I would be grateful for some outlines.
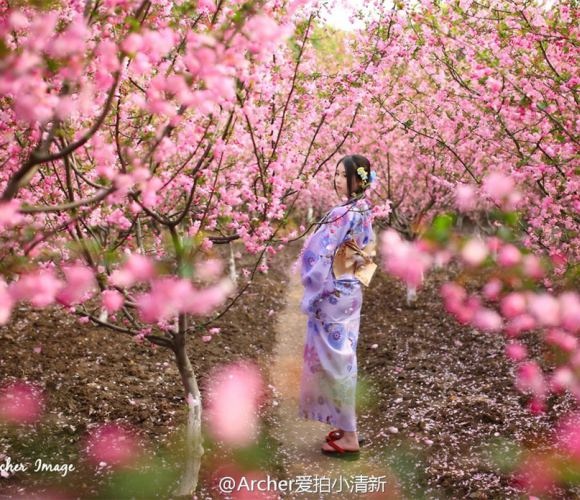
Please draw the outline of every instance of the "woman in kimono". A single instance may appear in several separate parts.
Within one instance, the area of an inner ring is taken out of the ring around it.
[[[365,197],[365,191],[374,177],[368,159],[359,155],[347,155],[338,162],[333,185],[339,197],[348,200],[331,209],[319,223],[317,229],[305,243],[301,256],[301,280],[305,291],[300,307],[308,317],[299,406],[299,416],[330,424],[338,428],[329,433],[321,449],[324,454],[357,456],[360,449],[356,430],[355,395],[357,376],[357,364],[356,349],[358,337],[362,299],[361,283],[353,274],[334,276],[333,263],[337,248],[347,240],[353,239],[362,250],[374,240],[370,209]]]

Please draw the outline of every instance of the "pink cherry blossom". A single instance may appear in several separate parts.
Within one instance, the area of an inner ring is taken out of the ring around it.
[[[463,259],[468,265],[473,266],[477,266],[483,262],[488,255],[488,251],[487,247],[483,241],[474,238],[469,240],[464,246],[461,251],[461,255]]]
[[[118,70],[120,66],[120,62],[118,57],[116,44],[112,40],[105,39],[98,44],[96,52],[99,58],[99,62],[103,70],[110,72]]]
[[[580,412],[576,412],[563,417],[559,420],[557,428],[557,441],[558,449],[563,451],[575,460],[580,462]]]
[[[127,230],[131,227],[131,223],[125,216],[121,209],[117,208],[106,218],[107,222],[112,225],[117,226],[122,230]]]
[[[132,33],[122,42],[121,46],[124,51],[130,53],[135,53],[139,51],[143,45],[143,41],[142,36],[137,33]]]
[[[539,324],[543,326],[557,326],[560,321],[560,304],[556,298],[547,293],[530,293],[528,296],[528,310],[531,315],[535,317]]]
[[[565,292],[560,295],[558,299],[561,313],[561,326],[570,332],[577,333],[580,331],[580,298],[578,293],[570,291],[571,292]]]
[[[466,212],[474,209],[476,205],[476,195],[474,187],[468,184],[457,184],[455,192],[455,199],[457,207],[462,211]]]
[[[535,361],[527,361],[519,366],[517,370],[516,381],[516,387],[523,392],[530,392],[534,395],[543,395],[546,389],[546,383],[544,377],[540,368]]]
[[[17,381],[4,386],[0,391],[0,420],[12,424],[31,424],[38,421],[42,413],[44,404],[43,397],[41,390],[35,386],[27,382]]]
[[[163,183],[158,177],[152,177],[146,184],[146,186],[142,192],[143,205],[148,208],[155,207],[159,201],[159,190]]]
[[[496,278],[494,278],[487,282],[483,289],[483,296],[489,300],[494,301],[498,299],[503,286],[502,281]]]
[[[181,312],[184,312],[186,303],[190,300],[194,292],[192,284],[187,280],[168,277],[152,280],[150,292],[139,295],[136,300],[137,306],[141,320],[147,323],[152,323],[170,319]]]
[[[197,8],[201,10],[205,10],[209,12],[210,13],[214,13],[216,10],[216,6],[214,1],[212,0],[198,0],[197,4]]]
[[[223,261],[219,259],[207,259],[197,264],[196,269],[196,273],[199,278],[205,280],[210,280],[215,279],[219,277],[223,271],[224,265]]]
[[[96,290],[96,282],[94,272],[89,268],[83,265],[77,264],[72,266],[67,266],[63,268],[66,280],[66,284],[58,293],[56,297],[61,304],[68,306],[84,301]]]
[[[487,77],[486,84],[491,91],[498,94],[502,87],[502,83],[498,80],[491,77]]]
[[[20,206],[20,200],[13,199],[7,202],[0,201],[0,233],[4,228],[9,228],[16,225],[21,223],[24,218],[18,211]]]
[[[506,355],[512,360],[517,362],[523,360],[527,355],[527,350],[525,346],[517,342],[513,342],[506,344]]]
[[[432,258],[426,253],[418,249],[417,245],[401,240],[398,234],[391,228],[381,234],[381,248],[384,258],[384,265],[386,271],[398,277],[407,283],[407,285],[417,287],[421,284],[424,278],[424,274],[430,266],[432,262]]]
[[[521,293],[513,292],[505,296],[502,300],[500,307],[502,315],[510,319],[520,315],[526,312],[526,301],[525,296]]]
[[[215,310],[220,305],[224,302],[234,289],[233,283],[228,279],[223,279],[217,284],[204,289],[194,290],[186,299],[183,310],[192,314],[204,316],[209,314]]]
[[[39,270],[28,274],[21,275],[17,281],[13,282],[9,285],[9,294],[16,300],[25,300],[30,302],[33,306],[41,308],[49,305],[55,302],[58,293],[65,284],[55,276],[53,271],[49,270]]]
[[[519,263],[521,259],[521,254],[519,250],[514,245],[508,244],[500,248],[498,256],[498,263],[502,266],[507,267],[515,265]]]
[[[519,465],[513,476],[516,484],[523,490],[529,493],[541,493],[549,491],[555,484],[557,477],[553,466],[546,457],[531,455],[525,458]]]
[[[276,41],[284,34],[284,30],[278,25],[274,19],[266,15],[255,15],[246,22],[245,31],[250,39],[254,41],[258,41],[261,43],[266,43]]]
[[[537,326],[537,322],[535,320],[531,315],[527,314],[523,314],[516,317],[509,321],[506,327],[506,333],[511,337],[515,337],[519,336],[522,332],[531,330]]]
[[[216,369],[209,375],[208,398],[208,406],[205,415],[210,431],[215,437],[231,446],[237,447],[250,445],[257,438],[258,428],[258,405],[261,397],[263,384],[259,370],[253,364],[245,363],[237,363]]]
[[[449,282],[442,285],[440,292],[442,297],[446,300],[450,301],[455,302],[463,301],[467,295],[465,289],[461,286],[453,282]]]
[[[472,324],[477,328],[484,331],[495,332],[500,331],[502,327],[502,321],[501,316],[491,309],[485,308],[481,308],[474,313]]]
[[[111,284],[122,288],[131,286],[140,281],[145,281],[151,279],[155,274],[155,269],[153,264],[148,257],[138,254],[131,254],[123,266],[111,274],[110,280]]]
[[[515,186],[513,178],[500,172],[491,172],[484,180],[482,189],[485,194],[493,200],[500,204],[513,190]]]
[[[539,279],[543,277],[545,273],[540,260],[537,256],[530,254],[523,256],[522,261],[525,274],[531,278],[535,279]]]
[[[556,368],[550,378],[549,384],[551,389],[552,390],[557,393],[561,393],[565,390],[571,390],[577,380],[572,370],[567,366],[561,366],[563,367]]]
[[[102,292],[101,297],[102,303],[105,310],[110,313],[114,313],[122,308],[124,302],[124,298],[122,294],[116,290],[106,290]]]
[[[139,457],[140,453],[138,440],[133,432],[129,430],[126,426],[113,423],[107,423],[98,427],[90,433],[86,445],[86,452],[90,460],[97,465],[103,462],[108,465],[116,467],[122,467],[132,465]]]
[[[551,328],[548,332],[545,338],[546,342],[550,344],[554,345],[566,352],[571,352],[575,350],[578,346],[578,339],[574,336],[556,328]]]
[[[12,29],[17,30],[25,29],[29,26],[30,22],[29,20],[23,12],[17,10],[13,10],[10,14],[8,21],[8,23]]]

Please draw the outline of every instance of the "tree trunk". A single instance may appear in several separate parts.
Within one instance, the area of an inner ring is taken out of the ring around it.
[[[268,256],[267,252],[264,252],[261,259],[260,265],[264,265],[267,266],[268,264]],[[267,269],[266,271],[261,271],[263,275],[264,274],[268,274],[268,273]]]
[[[179,485],[174,493],[178,496],[187,496],[191,498],[197,487],[201,458],[204,453],[202,442],[201,421],[201,414],[202,410],[201,397],[195,375],[186,351],[185,322],[185,316],[180,314],[179,323],[179,330],[175,338],[175,354],[177,364],[185,392],[186,401],[188,406],[188,414],[186,430],[185,457],[186,455],[185,466]]]
[[[409,285],[407,285],[407,289],[406,302],[407,306],[411,306],[415,301],[417,296],[416,289],[416,287]]]
[[[308,206],[307,215],[307,223],[310,224],[313,220],[313,209],[311,205]]]
[[[229,275],[230,279],[235,286],[236,286],[238,277],[236,267],[235,257],[234,255],[233,244],[234,243],[230,242],[228,243],[230,252],[229,259]]]

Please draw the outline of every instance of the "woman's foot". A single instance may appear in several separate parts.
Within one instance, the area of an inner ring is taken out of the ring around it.
[[[357,433],[357,440],[360,447],[361,447],[367,444],[367,440],[365,436]],[[340,429],[334,429],[330,432],[345,432]]]
[[[343,431],[339,429],[338,431],[330,431],[338,434],[335,435],[343,434],[339,439],[333,439],[333,443],[339,447],[346,451],[356,451],[360,450],[360,448],[356,431],[352,432],[348,431]],[[320,448],[324,451],[337,452],[337,450],[327,442]]]

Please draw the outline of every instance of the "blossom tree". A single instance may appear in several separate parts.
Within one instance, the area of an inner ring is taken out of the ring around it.
[[[189,459],[179,492],[186,495],[195,489],[201,454],[201,397],[186,349],[187,336],[208,326],[192,319],[209,315],[231,298],[230,305],[251,283],[250,277],[234,298],[234,284],[221,277],[222,263],[208,256],[213,245],[240,239],[251,254],[276,252],[275,237],[285,227],[287,216],[309,177],[317,175],[345,140],[358,107],[348,100],[348,87],[339,96],[326,99],[308,91],[315,81],[328,96],[343,76],[315,75],[308,43],[315,14],[298,14],[307,2],[177,2],[124,1],[66,2],[5,4],[0,12],[0,98],[4,104],[1,123],[0,222],[1,237],[0,322],[5,325],[19,300],[41,308],[57,303],[81,319],[174,351],[189,409],[188,428]]]
[[[573,273],[578,256],[577,98],[577,78],[572,72],[578,32],[572,2],[555,2],[551,10],[525,0],[463,1],[378,2],[365,28],[341,39],[341,65],[321,61],[311,39],[318,26],[318,3],[305,0],[129,0],[47,1],[6,1],[0,9],[0,325],[8,322],[18,301],[45,308],[56,303],[80,319],[173,351],[188,405],[189,460],[179,492],[187,495],[195,489],[201,454],[201,397],[186,349],[188,335],[206,330],[249,286],[257,269],[267,271],[266,255],[272,255],[307,231],[287,231],[290,217],[334,203],[332,177],[339,155],[357,150],[370,157],[379,177],[371,191],[378,228],[393,227],[410,239],[420,239],[434,219],[435,234],[441,234],[440,210],[458,210],[481,224],[482,216],[492,221],[483,231],[506,240],[473,241],[447,249],[425,243],[401,243],[393,233],[383,235],[385,267],[417,288],[435,258],[444,263],[455,251],[468,266],[478,266],[492,253],[499,264],[536,281],[537,262],[528,250],[548,255],[558,274]],[[501,314],[511,322],[523,314],[559,331],[549,338],[568,347],[577,340],[576,316],[545,320],[533,313],[544,307],[576,309],[576,295],[523,297],[513,275],[503,284],[511,289],[495,312],[450,285],[442,293],[451,313],[485,329],[502,330]],[[211,247],[239,240],[256,261],[237,288],[222,276],[223,266]],[[536,366],[526,365],[520,386],[543,388]],[[577,391],[577,380],[564,370],[559,385]],[[517,345],[509,353],[523,360]],[[410,255],[421,264],[409,269]]]

